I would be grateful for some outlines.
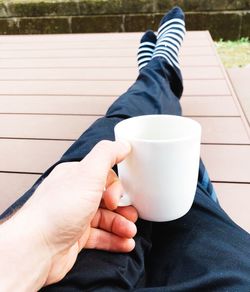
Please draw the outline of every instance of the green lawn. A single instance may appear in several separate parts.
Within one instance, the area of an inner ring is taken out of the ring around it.
[[[249,64],[250,64],[250,42],[248,38],[243,38],[237,41],[223,41],[215,42],[216,47],[219,54],[225,67],[227,68],[236,67],[243,67]]]

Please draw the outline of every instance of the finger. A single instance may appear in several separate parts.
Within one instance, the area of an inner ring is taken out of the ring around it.
[[[130,206],[119,207],[113,210],[115,212],[119,214],[129,220],[133,222],[134,223],[138,220],[138,216],[139,216],[137,211],[136,208],[130,205]],[[100,208],[107,209],[107,208],[103,199],[100,204]],[[113,209],[108,208],[108,209],[112,210]]]
[[[91,223],[91,227],[102,229],[111,233],[113,233],[121,237],[131,238],[135,236],[137,229],[134,223],[119,214],[106,209],[103,209],[99,208],[93,219]]]
[[[137,221],[138,217],[138,213],[136,209],[132,206],[127,206],[125,207],[119,207],[114,211],[117,213],[129,220],[135,223]]]
[[[115,180],[103,193],[103,198],[106,208],[113,210],[117,208],[119,201],[124,191],[121,184],[119,180]]]
[[[90,249],[96,249],[109,251],[114,252],[129,252],[133,250],[135,246],[135,243],[133,239],[123,238],[116,235],[100,229],[92,228],[90,234],[89,238],[84,247]]]
[[[114,169],[110,169],[108,175],[106,183],[106,189],[103,193],[103,197],[102,198],[104,202],[106,208],[112,210],[116,209],[120,198],[122,196],[123,190],[123,189],[120,182],[118,177],[114,171],[112,170]]]
[[[131,149],[130,145],[128,143],[117,141],[114,142],[110,141],[102,140],[104,141],[99,142],[91,151],[80,163],[81,164],[88,167],[88,172],[92,174],[96,174],[96,168],[98,165],[98,172],[102,175],[106,174],[106,177],[111,168],[116,164],[122,161],[129,153]]]
[[[105,188],[106,186],[106,190],[110,185],[119,180],[118,176],[117,175],[113,169],[110,169],[108,173],[106,184]]]

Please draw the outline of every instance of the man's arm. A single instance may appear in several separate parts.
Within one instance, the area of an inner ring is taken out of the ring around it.
[[[34,194],[19,211],[0,226],[0,291],[15,291],[18,287],[18,291],[35,291],[46,285],[57,282],[62,279],[74,264],[78,254],[83,248],[90,248],[101,249],[116,252],[130,252],[134,247],[135,243],[133,239],[136,233],[136,227],[134,223],[137,219],[137,212],[132,206],[117,208],[118,203],[123,191],[118,178],[112,169],[115,164],[124,159],[130,150],[130,146],[120,142],[105,141],[97,144],[89,154],[81,162],[65,163],[57,166],[36,190]]]
[[[42,243],[37,231],[34,228],[35,224],[31,224],[30,220],[35,220],[35,218],[27,217],[25,212],[18,212],[17,214],[6,221],[0,226],[0,291],[36,291],[43,286],[48,275],[51,262],[50,254],[46,248]]]

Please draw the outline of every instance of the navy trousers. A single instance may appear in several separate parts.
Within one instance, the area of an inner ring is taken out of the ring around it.
[[[250,291],[250,235],[234,223],[221,208],[217,202],[217,198],[204,166],[201,160],[199,176],[195,198],[192,208],[186,215],[179,219],[169,222],[157,223],[138,219],[137,225],[138,232],[135,238],[136,246],[132,252],[124,254],[93,250],[84,250],[80,253],[74,266],[62,281],[56,284],[43,288],[42,291],[119,291],[127,290],[144,291]],[[97,142],[103,139],[114,140],[114,126],[121,120],[135,116],[149,114],[163,114],[182,115],[179,99],[183,91],[181,73],[177,70],[172,68],[162,57],[151,60],[149,64],[142,69],[135,83],[122,95],[111,106],[104,117],[98,120],[75,142],[56,164],[46,171],[31,189],[2,214],[1,218],[8,216],[17,208],[23,205],[42,181],[58,163],[81,160],[93,147]]]

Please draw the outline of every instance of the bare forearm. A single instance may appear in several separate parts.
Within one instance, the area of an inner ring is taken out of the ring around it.
[[[24,212],[20,212],[5,222],[0,227],[0,291],[37,291],[45,283],[50,264],[48,254],[46,254],[46,250],[41,246],[39,237],[34,229],[34,225],[29,219]]]

